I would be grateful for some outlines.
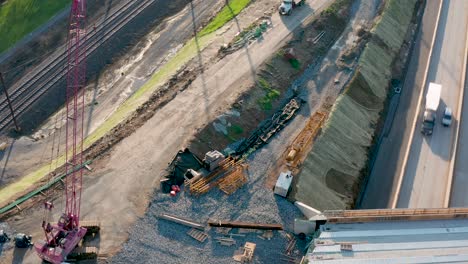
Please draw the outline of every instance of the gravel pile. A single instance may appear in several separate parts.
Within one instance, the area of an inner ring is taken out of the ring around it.
[[[250,156],[249,165],[249,182],[229,197],[217,189],[213,189],[207,194],[198,198],[192,197],[184,191],[173,197],[157,192],[144,217],[138,221],[132,230],[129,239],[123,246],[122,251],[111,259],[111,263],[232,263],[236,263],[232,258],[234,251],[244,245],[246,241],[257,244],[253,263],[289,263],[281,259],[288,242],[285,232],[274,231],[274,237],[270,240],[263,240],[258,237],[261,233],[246,233],[244,237],[233,236],[237,244],[229,247],[218,244],[214,238],[223,236],[215,232],[216,227],[208,230],[209,237],[204,243],[200,243],[186,234],[190,228],[163,220],[158,220],[157,216],[163,213],[172,214],[198,222],[205,223],[210,219],[217,220],[234,220],[261,223],[281,223],[286,231],[292,231],[294,218],[302,217],[300,211],[291,203],[285,199],[274,195],[272,191],[263,187],[268,167],[272,164],[271,153],[268,146]],[[305,245],[303,241],[299,241],[297,247],[302,252]],[[239,229],[233,229],[230,233],[237,233]]]

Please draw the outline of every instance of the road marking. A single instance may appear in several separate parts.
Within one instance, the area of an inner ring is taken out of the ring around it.
[[[401,191],[401,187],[406,169],[409,154],[418,118],[423,96],[425,90],[428,72],[430,66],[432,55],[433,48],[438,31],[439,23],[442,7],[444,0],[441,0],[439,4],[439,8],[436,20],[436,26],[431,43],[430,49],[423,80],[422,85],[423,85],[419,96],[415,114],[407,147],[405,153],[401,170],[398,179],[397,187],[394,195],[392,201],[391,208],[394,209],[396,208],[400,191]]]
[[[464,93],[466,75],[466,71],[468,54],[468,34],[466,34],[465,47],[462,75],[461,84],[461,90],[458,102],[457,112],[459,116],[459,119],[456,126],[454,143],[453,154],[451,157],[449,169],[449,175],[448,179],[444,202],[444,208],[448,208],[450,204],[451,189],[452,189],[454,169],[456,156],[457,152],[459,133],[461,122],[462,109]]]

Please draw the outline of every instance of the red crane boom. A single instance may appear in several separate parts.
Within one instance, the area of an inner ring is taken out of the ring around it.
[[[80,210],[82,179],[82,169],[74,169],[83,163],[83,158],[82,154],[83,146],[84,88],[86,82],[85,45],[86,32],[85,28],[86,12],[86,0],[72,0],[71,12],[69,19],[69,28],[67,42],[67,52],[68,60],[67,64],[66,111],[66,138],[65,142],[66,146],[65,150],[66,160],[65,168],[68,176],[65,179],[65,210],[56,224],[51,224],[44,221],[42,225],[47,239],[36,242],[34,246],[40,258],[55,264],[63,262],[67,257],[71,251],[75,249],[87,232],[85,227],[80,226]],[[51,210],[53,206],[49,201],[45,203],[46,210]]]

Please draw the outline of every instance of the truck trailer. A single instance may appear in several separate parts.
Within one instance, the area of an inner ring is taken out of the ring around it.
[[[425,108],[424,112],[421,132],[425,135],[432,135],[436,120],[436,113],[439,105],[442,86],[438,84],[430,82],[426,96]]]

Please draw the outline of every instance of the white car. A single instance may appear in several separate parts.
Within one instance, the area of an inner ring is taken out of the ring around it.
[[[446,107],[444,113],[442,120],[442,124],[445,126],[450,126],[452,121],[452,109],[450,107]]]

